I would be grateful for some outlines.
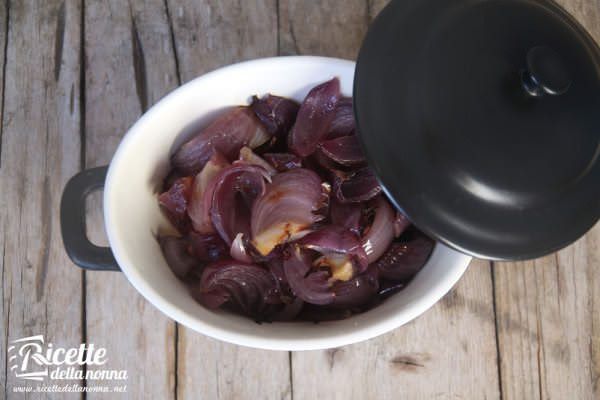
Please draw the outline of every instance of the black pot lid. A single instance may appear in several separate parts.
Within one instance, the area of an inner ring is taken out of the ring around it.
[[[359,55],[354,84],[355,113],[359,132],[368,158],[388,196],[422,230],[441,241],[465,253],[488,259],[527,259],[550,253],[574,241],[594,225],[600,215],[600,50],[583,28],[560,7],[550,1],[530,0],[398,0],[390,3],[372,24]]]

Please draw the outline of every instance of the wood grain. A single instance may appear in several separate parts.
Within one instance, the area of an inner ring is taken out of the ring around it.
[[[86,167],[108,164],[122,136],[146,108],[175,87],[177,82],[174,56],[165,6],[161,0],[131,2],[86,0],[85,5],[85,115]],[[134,399],[160,398],[165,399],[175,398],[175,324],[139,295],[122,273],[95,272],[86,274],[86,315],[87,341],[106,347],[111,368],[129,370],[127,398]],[[92,201],[88,217],[89,235],[98,242],[105,241],[100,212],[100,202]],[[101,394],[88,393],[87,398],[102,398]]]
[[[168,4],[180,72],[181,81],[185,82],[220,66],[247,59],[277,55],[276,3],[272,1],[173,1],[169,0]],[[180,325],[178,337],[178,399],[291,399],[291,388],[288,352],[268,352],[240,347],[212,340]]]
[[[5,66],[3,80],[2,147],[0,177],[0,217],[2,253],[2,326],[0,344],[0,353],[7,358],[7,345],[13,340],[32,335],[43,335],[46,342],[65,347],[78,347],[81,341],[81,321],[82,307],[81,272],[70,263],[62,247],[58,210],[62,189],[68,178],[80,169],[80,106],[79,87],[80,7],[78,2],[46,1],[41,5],[35,1],[12,2],[8,14],[5,2],[0,5],[3,23],[2,44],[6,44],[6,60],[3,53],[0,58]],[[2,398],[12,397],[12,387],[24,384],[9,368],[10,364],[5,357],[1,368]],[[45,394],[29,394],[26,398],[47,398]],[[6,24],[8,16],[8,37],[4,36]]]
[[[501,376],[504,399],[597,399],[599,395],[600,363],[600,279],[596,271],[600,263],[600,224],[575,244],[555,254],[532,261],[513,263],[497,263],[494,267],[497,305]]]

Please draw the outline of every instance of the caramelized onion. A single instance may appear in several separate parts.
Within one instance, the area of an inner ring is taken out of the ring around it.
[[[386,199],[382,195],[373,201],[372,206],[374,208],[375,214],[373,222],[362,239],[362,246],[367,255],[368,262],[371,263],[381,257],[392,242],[394,237],[394,225],[393,227],[394,212]]]
[[[159,195],[158,200],[163,211],[172,224],[181,232],[184,233],[189,230],[190,222],[187,213],[187,208],[191,195],[191,191],[193,180],[191,177],[184,177],[176,180],[169,189],[169,190]]]
[[[215,152],[218,151],[230,160],[237,158],[240,149],[245,145],[254,148],[266,142],[269,138],[268,133],[249,107],[236,107],[216,119],[209,125],[184,144],[172,155],[171,162],[175,168],[189,175],[197,174],[204,166]]]
[[[287,250],[287,253],[283,263],[283,268],[287,281],[295,295],[306,302],[313,304],[330,304],[334,299],[334,294],[330,289],[329,274],[325,271],[311,271],[311,260],[307,252],[302,250],[299,246],[290,245]]]
[[[331,122],[334,116],[334,111],[340,95],[340,85],[337,77],[333,79],[315,87],[308,94],[301,105],[294,125],[288,137],[288,146],[292,152],[302,157],[306,157],[315,151],[319,142],[326,136],[330,128]]]
[[[361,147],[355,135],[344,136],[324,141],[319,144],[319,146],[324,155],[339,164],[345,166],[352,166],[364,164],[366,160]]]
[[[377,180],[372,170],[368,166],[358,170],[347,173],[340,171],[334,171],[333,190],[338,200],[343,203],[354,202],[363,202],[371,199],[381,193],[382,189]]]

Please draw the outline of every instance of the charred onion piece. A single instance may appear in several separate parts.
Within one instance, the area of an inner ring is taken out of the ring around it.
[[[406,282],[411,279],[423,266],[427,261],[434,247],[434,242],[426,236],[420,234],[415,238],[409,241],[393,243],[386,252],[376,263],[378,269],[381,277],[395,281]]]
[[[284,137],[288,133],[295,121],[300,105],[293,100],[268,94],[261,98],[254,96],[250,106],[256,115],[263,124],[270,135],[277,137]]]
[[[184,233],[189,230],[190,222],[187,213],[187,209],[190,199],[193,180],[191,177],[184,177],[176,180],[169,189],[169,190],[159,195],[159,203],[163,211],[172,224],[181,232]]]
[[[173,166],[186,174],[191,175],[198,173],[208,161],[216,150],[230,160],[236,159],[240,150],[244,145],[254,148],[266,142],[270,137],[262,124],[257,118],[249,107],[237,107],[222,115],[184,144],[173,154],[171,161]]]
[[[312,171],[302,168],[298,168],[283,173],[277,174],[262,196],[258,197],[252,209],[251,231],[253,244],[262,255],[267,255],[277,245],[285,242],[310,227],[316,222],[324,218],[323,211],[327,210],[328,198],[327,189],[322,185],[319,177]]]
[[[331,122],[335,115],[334,111],[340,95],[340,84],[338,78],[333,79],[315,87],[308,94],[301,105],[294,125],[288,137],[288,146],[290,150],[301,157],[305,157],[313,153],[316,149],[318,144],[327,134],[330,128]]]
[[[377,180],[372,170],[368,166],[355,171],[347,173],[340,171],[335,171],[333,181],[333,190],[337,199],[343,203],[368,201],[381,193],[382,189]]]

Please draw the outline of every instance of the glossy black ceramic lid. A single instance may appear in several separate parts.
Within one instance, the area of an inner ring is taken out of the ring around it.
[[[579,24],[562,9],[550,1],[505,0],[396,0],[389,4],[372,24],[359,55],[354,85],[355,112],[361,139],[370,162],[390,198],[402,209],[417,226],[434,237],[466,253],[489,259],[520,259],[537,257],[565,246],[584,234],[600,218],[600,50]]]

